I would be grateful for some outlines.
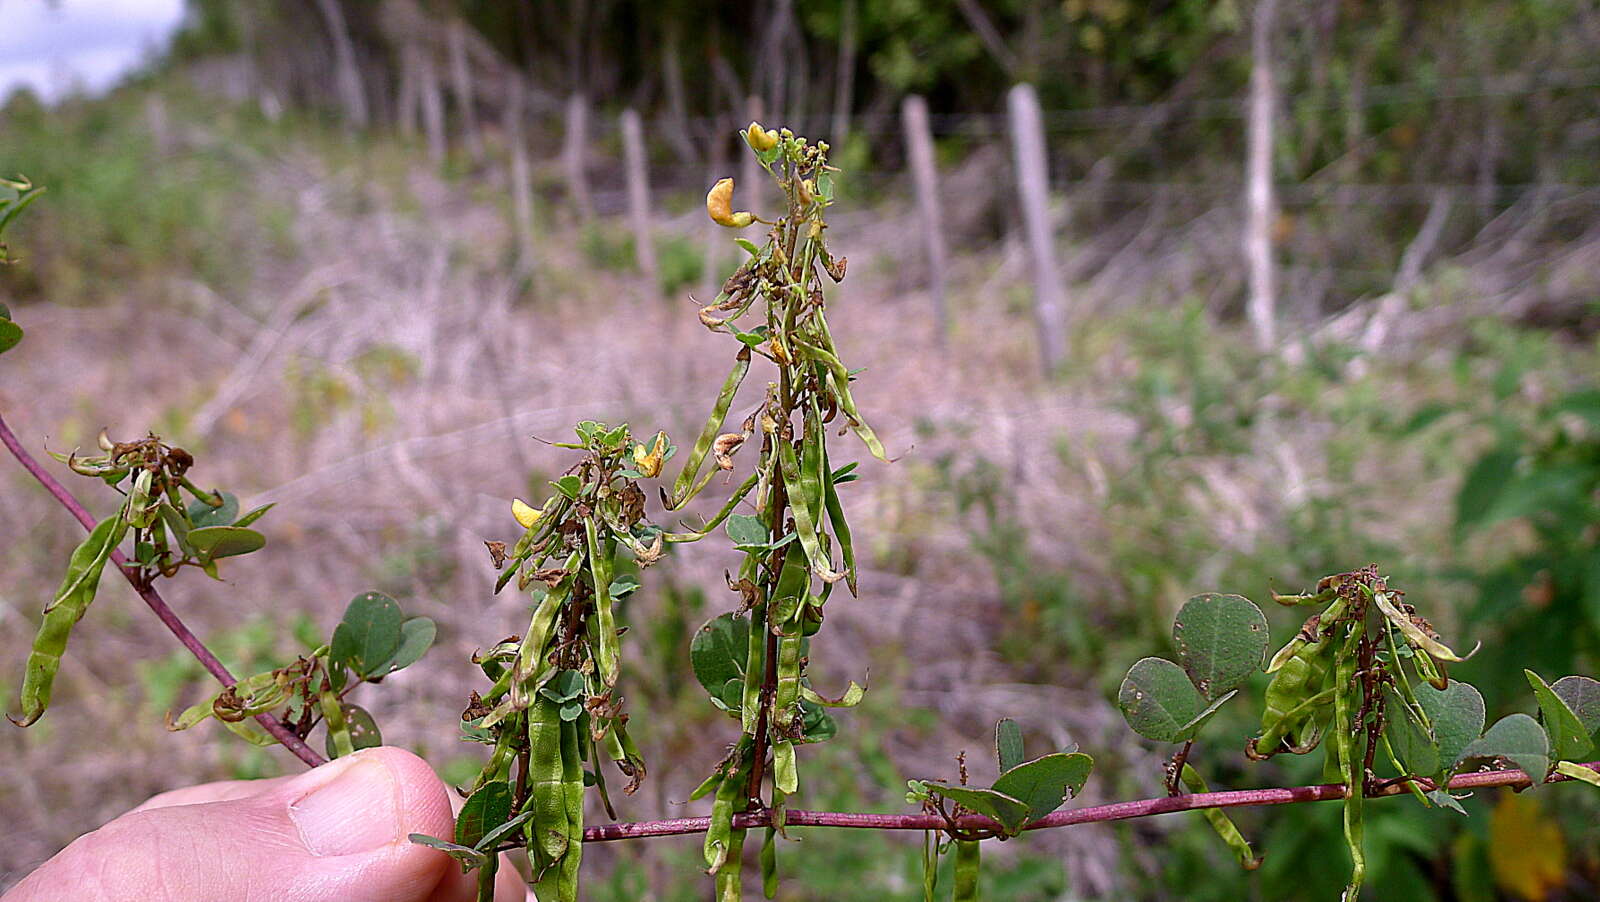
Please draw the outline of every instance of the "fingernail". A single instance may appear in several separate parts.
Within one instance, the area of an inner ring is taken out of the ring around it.
[[[398,786],[391,770],[381,758],[362,758],[357,756],[317,769],[301,778],[307,780],[322,778],[309,792],[290,804],[289,813],[306,848],[316,856],[340,856],[370,851],[399,840]],[[332,775],[323,770],[338,768]]]

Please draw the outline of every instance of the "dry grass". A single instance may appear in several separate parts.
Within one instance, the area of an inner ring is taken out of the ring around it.
[[[732,358],[728,341],[699,327],[687,297],[662,298],[628,274],[599,271],[582,253],[578,227],[545,209],[530,283],[512,274],[508,218],[488,198],[504,190],[491,171],[466,190],[417,167],[406,175],[408,204],[359,168],[295,151],[257,162],[257,189],[292,201],[294,254],[263,267],[241,296],[222,296],[176,273],[167,284],[90,311],[35,303],[16,311],[29,340],[5,359],[0,408],[32,447],[71,448],[107,425],[116,436],[153,428],[197,452],[200,480],[236,490],[250,505],[273,500],[267,552],[225,567],[221,585],[189,573],[166,592],[203,636],[261,615],[284,623],[301,610],[329,629],[349,596],[377,584],[441,624],[440,643],[423,662],[369,697],[389,742],[419,748],[439,764],[475,751],[455,742],[453,716],[477,681],[466,657],[521,626],[526,606],[514,593],[495,597],[482,541],[512,534],[507,502],[565,467],[564,453],[531,438],[562,438],[576,419],[624,420],[689,442]],[[856,396],[899,463],[870,463],[845,498],[862,547],[873,550],[859,600],[835,602],[817,665],[834,682],[872,668],[876,692],[941,716],[939,730],[890,729],[883,744],[904,775],[944,774],[957,748],[980,749],[995,714],[1017,713],[1030,733],[1129,755],[1153,788],[1156,753],[1136,748],[1097,685],[1026,684],[993,645],[1004,611],[991,571],[976,555],[935,462],[943,455],[998,464],[1030,541],[1088,597],[1171,610],[1187,592],[1216,588],[1203,571],[1159,598],[1128,599],[1104,552],[1119,527],[1107,485],[1139,453],[1132,420],[1116,406],[1139,363],[1132,355],[1139,330],[1174,313],[1182,299],[1230,293],[1237,277],[1231,212],[1213,209],[1183,225],[1136,212],[1117,229],[1073,249],[1078,361],[1064,382],[1041,381],[1026,327],[1022,253],[1006,245],[957,254],[952,293],[957,331],[941,345],[916,280],[902,208],[892,203],[836,217],[833,242],[851,256],[850,276],[829,304],[846,362],[869,365]],[[287,756],[245,760],[210,734],[166,735],[129,665],[166,656],[174,646],[126,588],[110,581],[71,644],[54,710],[31,731],[0,730],[0,814],[11,827],[0,861],[2,887],[73,838],[158,791],[255,767],[291,769]],[[1281,417],[1260,432],[1256,455],[1194,457],[1194,505],[1216,510],[1219,548],[1246,549],[1282,528],[1284,513],[1331,479],[1321,421],[1281,400]],[[16,467],[0,466],[1,645],[11,650],[3,674],[19,673],[37,602],[51,590],[77,529]],[[630,820],[672,815],[732,733],[728,725],[699,715],[658,733],[649,787],[623,809]],[[1030,848],[1063,857],[1081,895],[1116,895],[1113,834],[1053,831]],[[710,613],[724,606],[717,586],[730,552],[690,546],[659,568],[674,583],[708,586]],[[1427,497],[1448,479],[1404,459],[1362,463],[1365,479]],[[638,625],[662,614],[665,599],[647,589],[626,613]],[[1436,515],[1387,525],[1398,537],[1438,530]],[[700,221],[686,215],[661,225],[701,240]],[[104,511],[88,479],[71,486]],[[635,718],[667,720],[636,703]],[[857,453],[847,438],[835,463]]]

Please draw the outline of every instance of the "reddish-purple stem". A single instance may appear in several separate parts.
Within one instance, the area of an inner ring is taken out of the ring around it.
[[[1025,829],[1041,829],[1120,820],[1202,809],[1277,805],[1343,799],[1346,791],[1343,783],[1307,786],[1200,793],[1145,799],[1060,811],[1028,824]],[[784,814],[786,827],[807,826],[858,828],[881,830],[939,830],[947,825],[941,815],[899,815],[790,810]],[[585,828],[585,842],[631,839],[706,832],[710,818],[696,817],[645,822],[615,824]],[[1533,784],[1521,770],[1501,769],[1461,775],[1450,781],[1450,789],[1490,788],[1504,786],[1525,788]],[[770,815],[765,811],[734,815],[734,828],[767,827]],[[995,829],[1000,825],[980,816],[970,815],[957,819],[957,827],[969,829]],[[1394,796],[1408,791],[1398,783],[1375,792],[1373,796]],[[1418,785],[1431,791],[1433,782],[1419,778]],[[1562,782],[1571,778],[1556,774],[1547,782]],[[1600,772],[1600,761],[1581,765]]]
[[[189,629],[155,589],[136,578],[137,569],[129,567],[126,557],[119,551],[113,551],[111,557],[120,571],[151,610],[195,657],[209,673],[225,686],[236,684],[236,679],[194,633]],[[25,469],[88,530],[92,530],[96,521],[82,504],[24,448],[0,416],[0,440]],[[311,748],[298,736],[268,713],[255,718],[269,734],[306,764],[313,767],[325,763],[325,759]]]
[[[1305,786],[1184,794],[1101,805],[1056,812],[1026,825],[1028,830],[1113,821],[1203,809],[1278,805],[1344,799],[1346,790],[1342,783]],[[902,815],[798,810],[787,810],[784,825],[889,830],[939,830],[947,825],[942,817],[930,814]],[[187,627],[154,588],[140,584],[121,552],[113,552],[112,559],[149,607],[211,674],[226,686],[237,682],[224,666]],[[708,816],[594,826],[584,829],[585,843],[701,833],[710,828]],[[85,528],[92,529],[96,522],[82,504],[23,448],[0,416],[0,439],[16,458]],[[1505,787],[1527,788],[1533,782],[1519,769],[1500,769],[1461,775],[1450,780],[1449,789]],[[256,718],[275,739],[311,767],[326,761],[269,714]],[[770,825],[769,811],[735,814],[733,827],[749,829]],[[999,826],[983,816],[970,815],[957,819],[957,826],[966,829],[993,829]],[[1408,791],[1403,781],[1379,788],[1371,797],[1398,795]],[[1435,788],[1431,780],[1414,781],[1426,791]],[[1546,782],[1561,782],[1571,779],[1556,773]],[[1581,765],[1600,773],[1600,761]]]

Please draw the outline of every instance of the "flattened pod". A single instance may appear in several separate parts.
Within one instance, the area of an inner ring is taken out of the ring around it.
[[[981,861],[980,843],[976,841],[957,841],[954,873],[953,902],[979,902],[979,877]]]
[[[105,563],[128,530],[126,521],[118,514],[100,521],[71,556],[67,573],[56,595],[47,607],[27,660],[21,693],[22,717],[10,719],[19,726],[27,726],[37,721],[48,707],[53,691],[53,683],[73,627],[82,617],[95,597]]]
[[[526,828],[529,855],[534,861],[536,870],[549,866],[567,850],[569,833],[563,773],[562,730],[558,704],[541,696],[537,696],[527,713],[530,778],[528,804],[535,813]]]

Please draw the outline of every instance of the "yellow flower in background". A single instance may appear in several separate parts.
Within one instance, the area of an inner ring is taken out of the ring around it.
[[[542,515],[542,511],[534,508],[527,504],[519,498],[512,501],[512,513],[517,522],[526,529],[532,528],[538,519]]]
[[[1567,858],[1564,838],[1558,824],[1548,812],[1544,812],[1536,799],[1506,791],[1495,805],[1490,817],[1488,853],[1496,884],[1516,898],[1538,902],[1545,899],[1567,882]]]

